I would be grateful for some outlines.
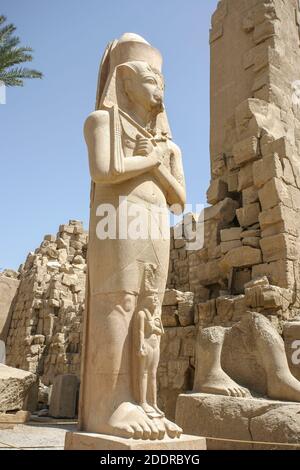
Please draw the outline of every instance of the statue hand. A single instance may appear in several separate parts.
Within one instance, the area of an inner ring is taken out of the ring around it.
[[[142,344],[138,352],[139,356],[143,357],[147,356],[147,351],[145,345],[146,344]]]
[[[139,134],[137,137],[137,141],[134,153],[135,155],[144,156],[148,156],[153,152],[154,148],[154,147],[150,139],[141,137]]]

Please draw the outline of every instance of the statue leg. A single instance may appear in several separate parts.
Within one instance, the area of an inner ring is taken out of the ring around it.
[[[232,380],[224,371],[221,364],[221,357],[222,349],[226,332],[226,329],[221,327],[211,327],[200,330],[197,338],[196,367],[194,386],[194,391],[203,393],[216,394],[239,397],[243,397],[250,396],[249,391]]]
[[[160,354],[160,343],[159,343],[154,347],[153,352],[153,358],[152,363],[149,370],[150,376],[148,391],[149,401],[150,405],[154,408],[159,417],[164,417],[165,415],[159,408],[157,402],[157,371],[159,362]]]
[[[252,332],[260,360],[265,370],[267,377],[268,396],[274,399],[300,402],[300,382],[294,377],[290,371],[287,359],[283,340],[276,330],[266,317],[260,314],[251,313]]]
[[[103,294],[90,297],[87,315],[86,334],[88,341],[84,345],[85,350],[82,382],[80,427],[84,431],[127,437],[150,439],[155,439],[159,437],[160,431],[155,424],[134,401],[132,392],[131,373],[131,330],[130,325],[136,305],[136,296],[123,293]]]

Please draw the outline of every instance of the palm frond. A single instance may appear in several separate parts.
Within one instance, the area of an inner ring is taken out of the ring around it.
[[[42,73],[33,69],[31,69],[15,67],[10,69],[6,71],[0,71],[0,80],[7,86],[23,86],[23,80],[26,79],[42,78]]]
[[[41,78],[43,77],[42,73],[37,70],[19,67],[16,67],[16,65],[27,62],[31,62],[33,59],[32,53],[33,51],[31,47],[25,46],[20,47],[20,38],[12,35],[17,28],[12,24],[1,26],[6,22],[6,18],[4,15],[0,15],[0,80],[7,86],[23,86],[25,79]]]

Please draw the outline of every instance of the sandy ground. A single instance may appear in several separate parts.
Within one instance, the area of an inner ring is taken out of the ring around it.
[[[41,422],[43,423],[30,422],[27,424],[22,424],[16,425],[11,429],[0,429],[0,450],[63,450],[64,446],[65,433],[70,430],[72,431],[76,430],[76,424],[74,423],[63,421],[57,421],[55,422]]]

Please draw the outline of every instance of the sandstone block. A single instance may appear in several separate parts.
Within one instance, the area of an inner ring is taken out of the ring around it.
[[[225,254],[235,248],[242,246],[242,244],[241,240],[231,240],[233,241],[221,242],[221,250],[222,254]]]
[[[242,231],[242,228],[240,227],[232,227],[234,228],[220,230],[222,231],[220,233],[222,243],[223,242],[227,242],[235,240],[240,240]]]
[[[256,187],[255,186],[251,186],[243,191],[242,194],[243,206],[257,202],[259,198],[258,197],[258,191]]]
[[[255,160],[259,158],[259,150],[258,139],[255,137],[250,137],[234,145],[233,152],[235,163],[238,165],[242,165],[251,161]]]
[[[211,207],[204,209],[204,223],[209,221],[214,220],[219,222],[221,226],[225,226],[231,223],[235,216],[235,212],[238,207],[238,202],[230,198],[226,198],[226,199]]]
[[[239,191],[241,191],[253,185],[253,163],[248,163],[248,164],[241,168],[238,178],[239,179],[238,190]]]
[[[213,205],[221,201],[227,197],[228,195],[228,184],[219,178],[218,179],[212,180],[212,181],[209,188],[207,192],[207,199],[208,203]]]
[[[286,234],[279,234],[273,236],[261,239],[260,245],[262,250],[264,262],[268,262],[280,260],[282,259],[295,260],[297,259],[299,251],[299,245],[294,237],[292,237]]]
[[[234,249],[227,253],[224,257],[220,262],[220,267],[221,271],[225,272],[229,272],[232,268],[237,267],[245,267],[254,265],[262,263],[262,257],[261,250],[246,246],[242,246],[242,247]]]
[[[266,210],[271,208],[281,203],[289,208],[293,208],[292,198],[287,185],[281,180],[277,178],[273,178],[264,185],[259,191],[259,198],[262,208],[262,210]]]
[[[254,162],[253,167],[254,183],[257,188],[260,188],[264,186],[266,182],[273,178],[282,178],[283,174],[282,166],[279,158],[277,154],[276,154],[265,157],[258,161]]]
[[[198,272],[198,279],[199,283],[205,286],[217,283],[220,277],[219,261],[218,260],[214,260],[209,262],[201,264],[199,267]]]
[[[293,286],[295,281],[294,276],[294,271],[293,262],[285,259],[274,262],[268,263],[253,266],[252,271],[252,278],[258,277],[262,275],[266,275],[271,283],[275,285],[279,286],[283,288],[287,288]]]
[[[262,231],[262,235],[265,237],[277,234],[279,232],[286,232],[292,235],[297,236],[300,226],[297,214],[295,211],[281,204],[272,208],[261,212],[259,216],[259,220],[261,227]]]
[[[30,372],[19,369],[17,369],[0,364],[0,412],[5,412],[22,410],[25,404],[26,398],[30,390],[34,385],[36,381],[36,376]]]
[[[74,418],[76,415],[76,403],[78,388],[78,380],[76,376],[69,374],[64,375],[59,375],[55,378],[51,395],[49,411],[50,416],[57,418]]]
[[[236,211],[237,217],[239,224],[243,227],[248,227],[253,225],[259,221],[260,205],[259,203],[253,203],[244,206]]]

